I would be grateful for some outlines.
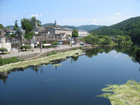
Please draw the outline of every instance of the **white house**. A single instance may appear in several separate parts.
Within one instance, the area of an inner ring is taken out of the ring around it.
[[[82,38],[88,36],[89,34],[87,31],[83,30],[78,30],[79,39],[80,38]]]

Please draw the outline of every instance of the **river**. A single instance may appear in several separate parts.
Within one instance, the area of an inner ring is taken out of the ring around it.
[[[98,48],[86,51],[86,54],[78,57],[72,57],[65,59],[67,60],[62,59],[60,60],[52,61],[52,64],[44,64],[36,66],[31,66],[23,70],[15,69],[11,71],[0,73],[0,105],[110,105],[110,100],[102,97],[95,97],[103,93],[101,90],[103,88],[108,84],[123,84],[130,80],[134,80],[140,83],[140,74],[139,67],[140,67],[139,63],[134,60],[131,56],[133,56],[133,53],[130,53],[130,47],[120,48],[122,47],[101,47],[103,48]]]

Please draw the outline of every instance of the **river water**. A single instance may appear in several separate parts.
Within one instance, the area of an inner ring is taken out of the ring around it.
[[[37,66],[32,66],[27,68],[23,70],[13,70],[9,72],[0,73],[0,105],[110,105],[110,100],[100,97],[95,97],[103,93],[101,90],[103,88],[108,84],[122,84],[126,83],[126,81],[130,80],[134,80],[140,83],[140,73],[139,69],[140,65],[134,60],[132,60],[130,56],[134,56],[130,52],[129,48],[119,48],[105,47],[103,48],[99,48],[87,51],[86,50],[86,54],[78,57],[71,57],[65,60],[61,60],[53,61],[53,63],[61,65],[45,64]]]

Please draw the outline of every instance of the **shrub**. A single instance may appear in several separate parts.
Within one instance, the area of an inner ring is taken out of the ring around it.
[[[4,51],[9,51],[5,48],[0,48],[0,52],[1,50],[3,54]]]
[[[76,50],[78,48],[73,48],[73,50]]]
[[[57,54],[57,52],[53,52],[51,53],[47,53],[47,56],[53,55]]]
[[[5,59],[7,58],[4,59],[0,58],[0,66],[3,65],[12,63],[20,61],[20,60],[14,57],[10,58]]]
[[[25,48],[25,50],[31,48],[29,45],[24,45],[20,46],[20,48],[21,49]]]
[[[131,50],[135,52],[137,51],[138,47],[139,46],[135,45],[133,46],[132,46]]]
[[[51,45],[58,45],[60,43],[58,42],[55,42],[51,43]]]

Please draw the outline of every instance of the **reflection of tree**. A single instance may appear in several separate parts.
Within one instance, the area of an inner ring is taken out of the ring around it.
[[[104,46],[104,51],[105,53],[109,53],[112,49],[112,47],[110,46],[106,46],[105,48]]]
[[[100,53],[104,53],[102,52],[109,53],[112,49],[112,47],[110,46],[104,46],[106,47],[101,47],[90,50],[86,51],[86,54],[85,55],[91,58],[92,58],[93,55],[97,56],[99,52]]]
[[[139,62],[140,65],[140,50],[139,48],[136,52],[136,61]]]
[[[92,58],[93,55],[95,55],[95,56],[99,53],[98,48],[97,48],[90,50],[86,51],[86,54],[84,54],[88,57]]]
[[[118,52],[123,52],[130,49],[131,46],[129,45],[130,46],[126,45],[128,46],[118,46],[114,49]]]
[[[76,61],[78,60],[78,56],[72,56],[72,58],[75,62]]]

